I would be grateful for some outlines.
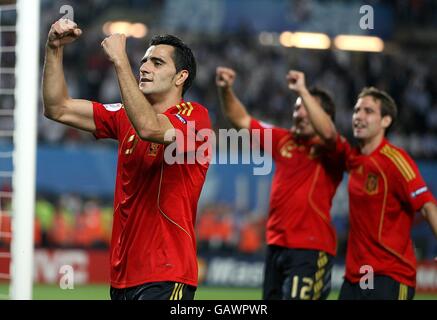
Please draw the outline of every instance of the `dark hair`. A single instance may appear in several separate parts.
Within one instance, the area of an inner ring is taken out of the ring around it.
[[[175,50],[174,51],[173,58],[176,68],[176,72],[180,72],[182,70],[187,70],[189,74],[187,79],[185,81],[183,87],[182,96],[189,89],[196,75],[196,62],[193,54],[190,48],[180,39],[175,36],[171,35],[157,35],[152,38],[149,44],[150,46],[163,44],[172,46]]]
[[[335,121],[335,117],[336,107],[334,102],[332,98],[328,92],[324,90],[317,87],[313,87],[308,90],[311,95],[320,99],[320,102],[323,109],[331,118],[334,123]]]
[[[395,102],[393,98],[386,92],[378,89],[374,87],[366,87],[359,93],[358,98],[362,98],[368,96],[370,96],[379,101],[380,101],[380,108],[382,117],[386,116],[390,116],[392,120],[390,126],[385,130],[385,134],[387,134],[389,130],[394,124],[397,117],[397,107]]]

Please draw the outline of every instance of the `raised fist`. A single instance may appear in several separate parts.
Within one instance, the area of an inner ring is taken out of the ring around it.
[[[305,76],[303,72],[301,72],[294,70],[290,70],[287,75],[286,77],[288,84],[289,89],[290,89],[298,93],[302,92],[306,87],[305,82]]]
[[[47,45],[52,48],[58,48],[74,41],[82,34],[82,31],[78,28],[76,23],[70,20],[63,18],[61,18],[52,25],[49,32],[48,37]]]
[[[218,87],[225,88],[231,87],[235,81],[236,75],[235,71],[232,69],[224,67],[217,67],[216,72],[216,84]]]

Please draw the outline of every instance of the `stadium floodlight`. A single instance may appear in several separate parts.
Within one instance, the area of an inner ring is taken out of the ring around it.
[[[133,23],[126,21],[110,21],[103,24],[102,29],[103,33],[108,36],[112,34],[118,33],[125,34],[127,37],[142,38],[146,36],[148,31],[147,26],[143,23]]]
[[[330,38],[326,34],[320,33],[295,32],[292,37],[293,41],[293,45],[298,48],[317,49],[328,49],[331,44]]]
[[[103,25],[103,32],[108,36],[112,34],[119,33],[124,34],[128,36],[131,23],[126,21],[116,21],[114,22],[108,22]]]
[[[145,24],[141,23],[132,23],[130,29],[130,35],[135,38],[142,38],[146,36],[147,32],[147,28]]]
[[[307,49],[318,49],[322,50],[330,48],[331,44],[331,40],[326,34],[320,33],[301,32],[297,32],[293,33],[289,31],[285,31],[280,34],[279,40],[282,45],[286,47],[293,47]]]
[[[280,34],[279,39],[280,44],[285,47],[291,47],[293,46],[293,42],[292,37],[293,37],[293,33],[289,31],[285,31]]]
[[[334,44],[337,49],[351,51],[374,52],[382,52],[384,49],[384,42],[381,38],[373,36],[344,35],[337,35],[334,40]]]

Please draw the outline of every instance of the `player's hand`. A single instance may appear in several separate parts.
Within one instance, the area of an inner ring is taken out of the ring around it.
[[[78,28],[76,23],[68,19],[62,18],[52,24],[48,36],[47,45],[52,48],[58,48],[63,46],[76,40],[82,33],[81,29]]]
[[[289,89],[293,90],[294,91],[299,94],[306,90],[305,80],[305,76],[303,72],[301,72],[294,70],[290,70],[287,75],[286,77],[288,84]]]
[[[112,34],[103,40],[101,44],[106,54],[110,60],[114,63],[118,63],[123,59],[127,58],[126,51],[126,36],[123,34]]]
[[[224,67],[217,67],[216,72],[216,85],[221,88],[228,88],[232,86],[235,80],[236,76],[236,72],[232,69]]]

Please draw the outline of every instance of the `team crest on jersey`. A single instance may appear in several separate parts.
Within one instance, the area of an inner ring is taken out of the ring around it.
[[[106,110],[114,112],[119,110],[124,107],[123,106],[121,103],[116,103],[112,104],[103,104],[103,106],[104,106]]]
[[[151,156],[156,157],[157,153],[158,155],[160,144],[155,143],[151,143],[149,147],[148,156]]]
[[[292,150],[296,148],[296,146],[292,140],[288,141],[280,148],[280,152],[281,156],[286,158],[290,158],[293,156],[292,151]]]
[[[365,182],[365,190],[369,195],[373,195],[377,193],[378,191],[378,177],[376,174],[370,173],[369,173]]]

